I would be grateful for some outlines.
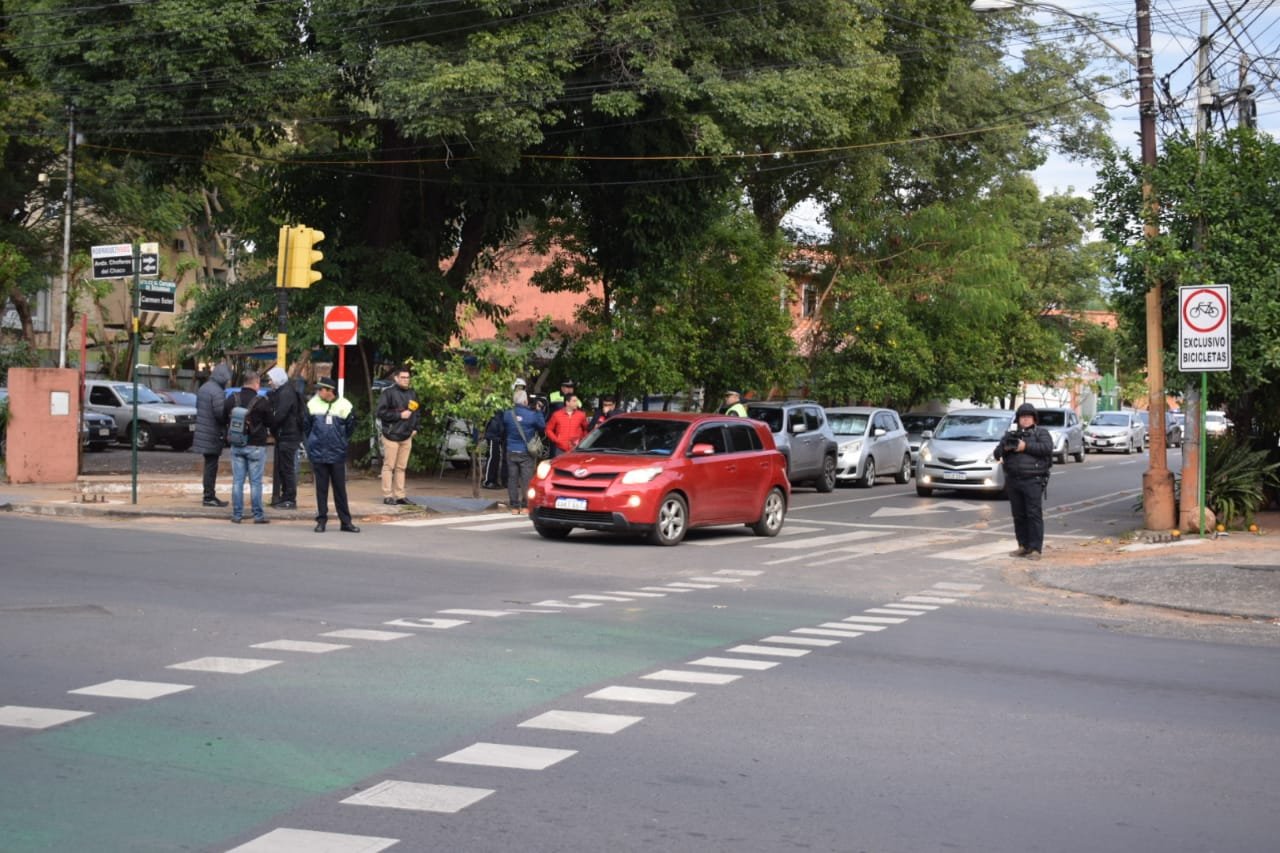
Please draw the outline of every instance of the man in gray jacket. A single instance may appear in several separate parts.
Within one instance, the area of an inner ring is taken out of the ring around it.
[[[209,507],[225,507],[228,503],[216,496],[216,477],[227,424],[224,416],[225,390],[232,377],[232,371],[226,363],[220,363],[214,367],[208,380],[197,391],[197,419],[193,445],[194,451],[203,455],[203,505]]]

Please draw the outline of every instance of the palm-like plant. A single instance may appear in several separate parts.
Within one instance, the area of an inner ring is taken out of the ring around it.
[[[1265,488],[1280,485],[1280,462],[1267,462],[1267,450],[1253,450],[1247,442],[1229,437],[1209,440],[1205,462],[1205,503],[1214,513],[1220,523],[1230,529],[1238,519],[1246,525],[1251,523],[1254,515],[1265,503]]]

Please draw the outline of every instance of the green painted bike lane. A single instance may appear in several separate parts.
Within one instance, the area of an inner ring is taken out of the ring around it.
[[[365,643],[322,655],[269,653],[250,648],[209,650],[214,654],[280,658],[279,665],[242,676],[201,674],[169,670],[144,675],[123,670],[108,676],[196,684],[195,690],[146,702],[67,703],[99,713],[48,731],[22,736],[0,745],[0,850],[12,853],[31,851],[168,851],[212,848],[316,797],[346,795],[363,780],[377,781],[409,757],[435,755],[504,719],[568,695],[573,702],[585,688],[737,642],[836,617],[829,608],[720,608],[684,601],[573,613],[506,616],[384,643]]]

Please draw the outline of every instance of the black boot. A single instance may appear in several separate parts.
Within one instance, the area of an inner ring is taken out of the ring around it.
[[[321,533],[325,532],[326,528],[327,520],[323,519],[318,520],[314,528],[314,532]]]

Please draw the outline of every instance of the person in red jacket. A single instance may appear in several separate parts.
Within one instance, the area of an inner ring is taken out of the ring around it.
[[[546,435],[553,445],[553,457],[572,451],[588,432],[588,419],[582,411],[580,401],[576,395],[571,394],[565,398],[565,406],[555,411],[547,421]]]

